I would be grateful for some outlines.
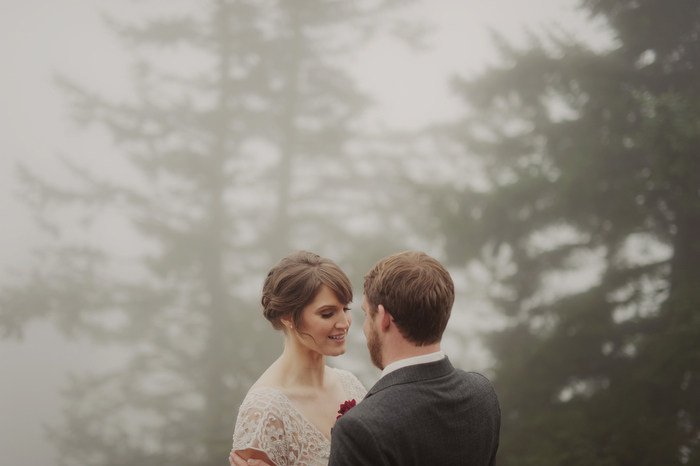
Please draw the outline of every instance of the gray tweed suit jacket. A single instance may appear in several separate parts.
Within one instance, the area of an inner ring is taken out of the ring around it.
[[[406,367],[390,373],[380,379],[369,391],[363,401],[350,410],[337,421],[333,429],[329,466],[358,465],[384,465],[388,466],[435,465],[494,466],[498,446],[501,414],[497,398],[491,383],[480,374],[454,369],[448,358],[439,361]]]

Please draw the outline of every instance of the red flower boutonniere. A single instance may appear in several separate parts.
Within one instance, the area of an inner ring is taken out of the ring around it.
[[[339,415],[336,418],[336,420],[349,411],[352,407],[356,406],[356,402],[355,399],[350,399],[352,400],[347,401],[340,405],[340,410],[338,411]]]

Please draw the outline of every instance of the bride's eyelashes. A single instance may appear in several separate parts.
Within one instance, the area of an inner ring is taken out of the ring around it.
[[[333,311],[334,312],[321,313],[321,317],[325,319],[329,318],[333,316],[335,312]],[[343,310],[344,311],[346,312],[351,310],[352,309],[348,307],[344,307]]]

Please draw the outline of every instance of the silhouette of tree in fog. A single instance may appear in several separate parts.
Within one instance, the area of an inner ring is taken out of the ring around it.
[[[504,413],[499,465],[611,465],[624,466],[700,464],[700,238],[700,5],[696,2],[589,0],[581,2],[596,17],[605,17],[617,40],[608,51],[596,52],[559,34],[520,50],[501,42],[504,63],[473,79],[458,81],[455,86],[474,112],[449,130],[451,140],[461,145],[464,157],[473,155],[489,181],[481,185],[434,188],[435,204],[447,242],[447,254],[456,265],[480,260],[494,277],[493,298],[511,324],[490,339],[496,360],[496,384]]]
[[[375,202],[352,181],[358,161],[347,145],[357,136],[352,123],[368,103],[337,60],[371,29],[377,17],[398,1],[341,2],[328,0],[280,1],[210,1],[192,2],[195,11],[180,15],[170,10],[167,19],[150,19],[134,25],[111,20],[113,28],[133,49],[138,60],[134,81],[136,98],[114,103],[64,78],[60,82],[69,94],[77,122],[106,128],[140,179],[125,184],[104,173],[93,173],[73,161],[65,165],[77,181],[71,186],[57,186],[25,168],[21,169],[27,199],[42,224],[56,234],[56,241],[42,251],[35,269],[27,280],[4,285],[0,294],[0,327],[6,337],[20,336],[24,326],[34,319],[51,318],[68,334],[87,335],[100,342],[122,348],[130,355],[121,367],[73,378],[66,390],[67,404],[63,423],[49,431],[59,450],[61,464],[92,465],[218,465],[226,462],[237,408],[245,393],[264,366],[281,351],[281,338],[261,323],[258,301],[265,270],[296,247],[327,255],[357,274],[399,242],[391,236],[373,236],[371,242],[346,227]],[[129,269],[130,276],[116,272],[110,251],[90,240],[88,227],[107,211],[125,216],[144,241],[142,260]],[[185,57],[197,54],[209,67],[188,74],[168,71],[149,60],[163,52]],[[61,236],[70,212],[79,212],[87,226],[84,240]]]

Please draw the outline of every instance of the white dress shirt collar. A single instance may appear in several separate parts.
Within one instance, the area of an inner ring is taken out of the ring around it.
[[[395,361],[387,365],[383,370],[380,378],[385,376],[389,373],[404,367],[438,361],[444,358],[446,354],[441,350],[433,353],[408,358]]]

